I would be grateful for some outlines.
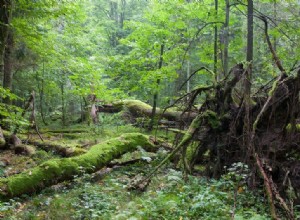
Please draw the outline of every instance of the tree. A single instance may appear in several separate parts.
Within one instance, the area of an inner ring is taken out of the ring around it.
[[[247,56],[246,54],[247,68],[246,73],[244,79],[244,105],[245,109],[244,128],[244,134],[245,144],[249,149],[249,151],[251,151],[250,147],[252,146],[251,141],[251,123],[250,116],[251,94],[251,80],[253,60],[253,0],[248,0],[247,15]]]
[[[0,68],[0,73],[3,73],[4,60],[4,56],[6,44],[7,37],[8,35],[11,18],[12,8],[12,4],[11,0],[1,0],[0,3]]]

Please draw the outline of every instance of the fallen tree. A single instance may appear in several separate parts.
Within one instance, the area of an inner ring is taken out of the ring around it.
[[[149,137],[139,133],[129,133],[120,136],[120,137],[109,140],[94,146],[86,153],[82,155],[70,158],[54,159],[47,161],[36,167],[28,170],[19,174],[14,175],[7,178],[0,178],[0,197],[5,199],[25,194],[36,192],[44,188],[65,180],[69,180],[82,174],[95,172],[108,164],[112,160],[121,156],[122,154],[136,150],[138,146],[142,146],[146,150],[153,150],[154,145],[149,141]]]
[[[4,130],[3,134],[4,140],[6,139],[5,143],[2,147],[2,149],[6,148],[6,149],[10,147],[10,148],[15,150],[17,152],[15,153],[31,155],[35,153],[32,147],[33,146],[37,147],[48,152],[50,151],[60,155],[64,157],[69,157],[79,155],[87,152],[86,151],[86,150],[82,148],[74,146],[70,146],[66,144],[61,143],[57,143],[53,141],[43,140],[43,141],[39,139],[33,138],[28,139],[27,135],[21,134],[18,135],[14,134],[10,134],[10,132]]]
[[[5,147],[6,143],[3,133],[2,129],[1,128],[0,126],[0,148],[1,148]]]
[[[117,101],[110,104],[106,104],[100,105],[97,106],[98,112],[115,113],[123,111],[130,113],[130,114],[133,118],[142,117],[148,117],[150,118],[152,114],[152,106],[149,105],[139,100],[124,100],[122,101]],[[197,116],[197,112],[195,111],[190,110],[189,112],[184,112],[172,110],[169,109],[165,111],[159,108],[156,108],[156,116],[162,117],[167,119],[170,121],[178,121],[182,120],[187,121],[185,122],[191,121]]]
[[[265,34],[267,43],[275,63],[281,73],[252,94],[248,94],[242,86],[249,82],[249,67],[239,64],[234,67],[221,81],[209,86],[196,89],[183,97],[179,100],[188,100],[187,107],[183,112],[189,112],[194,105],[197,97],[206,97],[188,131],[182,138],[167,159],[163,160],[144,180],[148,180],[167,160],[181,150],[181,154],[185,172],[189,172],[194,163],[199,163],[205,166],[205,175],[217,178],[227,172],[226,168],[237,162],[241,162],[251,168],[247,174],[249,187],[254,188],[263,185],[269,202],[272,219],[279,219],[276,207],[281,207],[288,219],[295,219],[294,214],[295,205],[300,205],[300,135],[299,131],[300,115],[300,68],[288,72],[284,68],[271,43],[268,33],[268,26],[267,17],[259,16],[265,25]],[[189,145],[193,140],[197,140],[198,146],[190,162],[186,160],[186,152]]]
[[[250,111],[251,118],[250,122],[251,132],[251,137],[246,137],[245,124],[245,102],[242,98],[237,101],[233,99],[237,92],[243,97],[243,90],[238,91],[238,85],[245,77],[247,69],[240,63],[231,70],[229,75],[222,81],[215,85],[194,89],[189,95],[186,111],[188,112],[198,96],[203,95],[207,97],[199,109],[197,116],[170,155],[166,158],[146,177],[142,180],[137,182],[132,188],[138,188],[144,180],[146,183],[159,168],[178,152],[181,152],[182,164],[187,174],[195,163],[200,164],[205,167],[204,174],[210,177],[219,178],[234,163],[241,162],[251,168],[247,175],[250,188],[260,187],[263,182],[270,205],[271,214],[273,219],[278,219],[275,206],[279,206],[285,211],[287,219],[294,219],[293,210],[295,205],[300,204],[300,163],[299,159],[300,151],[300,135],[299,131],[300,113],[300,70],[294,75],[282,75],[273,80],[273,84],[264,86],[251,96]],[[199,144],[192,159],[188,161],[186,157],[187,148],[194,141]],[[249,145],[245,145],[245,139],[250,140]]]

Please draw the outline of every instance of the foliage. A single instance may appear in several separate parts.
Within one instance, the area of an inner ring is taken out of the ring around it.
[[[119,219],[199,219],[230,219],[233,206],[234,190],[234,185],[232,181],[227,179],[215,180],[211,180],[190,176],[187,183],[184,182],[181,172],[170,169],[164,170],[161,174],[154,178],[147,191],[143,194],[126,190],[126,186],[130,180],[130,177],[139,172],[146,173],[152,168],[148,165],[141,165],[124,167],[113,172],[108,176],[98,182],[89,182],[92,176],[88,175],[76,180],[72,187],[62,186],[56,191],[47,190],[44,194],[31,199],[22,212],[22,216],[19,214],[11,214],[11,219],[18,219],[25,216],[23,219],[31,219],[31,216],[38,216],[42,219],[46,218],[55,219]],[[246,189],[238,193],[237,205],[235,215],[235,219],[271,219],[267,214],[266,200],[258,194],[254,194]],[[11,207],[14,202],[6,204]]]
[[[22,110],[22,109],[14,105],[8,105],[1,102],[0,103],[0,124],[4,125],[12,130],[17,126],[21,126],[28,125],[28,123],[26,119],[25,119],[21,116]],[[4,88],[0,86],[0,100],[5,99],[9,99],[13,101],[20,100],[20,98],[14,94],[9,91],[8,89],[4,89]]]

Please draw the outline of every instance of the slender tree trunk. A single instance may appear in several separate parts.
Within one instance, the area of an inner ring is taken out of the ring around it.
[[[92,120],[93,124],[98,124],[99,122],[98,113],[96,105],[96,96],[97,95],[93,94],[89,97],[91,97],[90,100],[91,98],[90,102],[91,100],[90,116]]]
[[[0,0],[0,73],[3,73],[4,71],[4,55],[6,44],[8,34],[9,26],[11,15],[11,8],[12,4],[10,0]]]
[[[191,78],[190,77],[190,62],[188,59],[187,64],[187,79]],[[187,83],[187,93],[191,92],[190,91],[190,80],[188,80]]]
[[[216,75],[216,80],[219,81],[219,74],[217,73],[218,57],[218,28],[216,24],[214,27],[214,72]],[[215,0],[215,16],[217,19],[218,13],[218,0]]]
[[[121,0],[121,5],[122,9],[121,7],[120,19],[119,24],[120,24],[120,28],[123,29],[125,17],[125,10],[126,4],[126,0]]]
[[[247,21],[247,55],[246,60],[251,63],[252,63],[253,59],[253,0],[248,0],[248,4]]]
[[[230,7],[229,0],[225,0],[226,6],[226,10],[225,8],[226,14],[224,28],[224,58],[223,56],[224,62],[224,74],[225,76],[228,72],[229,54],[229,29],[230,11]]]
[[[12,56],[13,50],[14,45],[13,34],[12,30],[9,30],[8,33],[6,44],[6,46],[4,56],[4,68],[3,83],[3,87],[8,89],[11,91],[12,91],[13,73],[13,60]],[[8,98],[7,98],[2,101],[7,104],[11,104],[11,100]]]
[[[157,103],[158,99],[158,88],[160,84],[160,78],[158,78],[156,82],[157,86],[157,89],[154,94],[153,99],[153,106],[152,111],[151,118],[149,126],[149,130],[152,130],[153,128],[154,123],[155,119]],[[158,69],[161,69],[163,64],[164,45],[165,44],[161,44],[160,53],[160,57],[158,67]]]
[[[274,19],[275,17],[274,22],[278,21],[277,20],[277,2],[278,1],[274,0]],[[275,35],[274,40],[273,46],[274,44],[273,48],[274,46],[274,50],[276,53],[277,47],[277,39]]]
[[[64,89],[64,85],[65,84],[61,83],[61,98],[62,112],[62,123],[64,127],[66,125],[65,114],[65,104]]]
[[[44,60],[43,63],[42,76],[40,82],[38,81],[40,80],[37,80],[37,85],[39,92],[39,100],[40,98],[39,103],[40,113],[42,120],[45,125],[47,125],[47,123],[45,119],[44,112],[43,104],[44,102],[44,78],[43,80],[44,74],[44,70],[45,72],[44,65]],[[38,79],[38,77],[36,78]]]
[[[109,2],[110,6],[110,19],[114,21],[117,26],[118,24],[118,12],[117,14],[118,6],[118,2],[112,1]],[[117,33],[114,29],[113,31],[112,29],[110,39],[110,43],[112,47],[116,47],[118,43],[117,38]]]
[[[248,0],[247,24],[247,54],[246,59],[248,63],[248,67],[245,75],[244,82],[244,105],[245,109],[244,126],[243,131],[244,129],[244,143],[249,149],[248,153],[249,152],[253,153],[252,152],[250,140],[251,140],[251,134],[250,117],[250,113],[251,91],[251,79],[252,73],[253,51],[253,0]]]

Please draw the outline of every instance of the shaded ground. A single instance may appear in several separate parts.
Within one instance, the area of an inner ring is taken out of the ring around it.
[[[227,175],[218,180],[210,180],[197,176],[188,176],[188,182],[184,182],[181,172],[171,163],[162,168],[157,176],[153,178],[150,184],[145,192],[129,191],[126,186],[137,176],[146,175],[166,156],[166,149],[159,150],[157,154],[144,152],[142,148],[132,154],[126,154],[120,159],[113,162],[113,166],[92,174],[86,174],[71,181],[66,181],[48,188],[38,195],[24,196],[0,203],[0,216],[4,219],[131,219],[231,219],[233,214],[236,219],[270,219],[266,198],[262,197],[259,193],[255,194],[247,190],[246,183],[236,175]],[[84,146],[88,148],[90,143],[102,141],[119,135],[119,133],[139,131],[139,129],[128,126],[119,126],[91,132],[74,134],[70,136],[63,134],[52,133],[44,136],[48,139],[69,145]],[[1,152],[0,159],[5,164],[5,158],[10,162],[2,166],[2,176],[20,172],[36,165],[48,159],[59,156],[52,152],[46,152],[38,149],[36,154],[31,156],[16,155],[9,151]],[[129,161],[140,161],[133,164],[121,165]]]
[[[42,194],[28,198],[11,201],[1,208],[4,210],[9,207],[9,210],[1,212],[6,216],[5,219],[117,219],[121,220],[130,219],[231,219],[234,201],[234,192],[232,182],[223,179],[219,181],[210,181],[200,178],[190,176],[187,184],[183,181],[181,173],[169,167],[165,169],[156,177],[152,181],[145,193],[128,191],[126,188],[127,184],[135,173],[145,173],[151,169],[151,165],[139,164],[133,165],[116,169],[101,179],[94,182],[89,174],[72,182],[54,186],[44,191]],[[237,203],[235,213],[236,219],[270,219],[267,215],[268,211],[265,207],[266,200],[246,190],[241,190],[237,198]]]

